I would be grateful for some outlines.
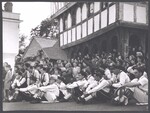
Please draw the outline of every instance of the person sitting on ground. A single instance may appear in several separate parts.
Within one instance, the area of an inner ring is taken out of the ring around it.
[[[71,63],[68,62],[65,66],[66,67],[66,71],[63,71],[62,74],[63,79],[64,77],[64,83],[66,84],[71,83],[75,80],[74,79],[72,75],[72,70]]]
[[[40,82],[40,86],[39,87],[43,86],[47,86],[49,83],[49,74],[47,72],[47,68],[42,65],[41,65],[39,69],[39,70],[41,74]],[[40,92],[38,89],[34,94],[33,97],[35,99],[36,99]]]
[[[32,95],[34,95],[36,92],[41,83],[40,79],[41,77],[41,76],[38,70],[37,70],[30,65],[28,68],[29,73],[30,71],[30,76],[26,77],[29,78],[30,82],[30,85],[25,88],[19,88],[18,90],[21,92],[28,93]]]
[[[72,93],[75,101],[78,102],[78,97],[82,96],[83,94],[84,85],[88,82],[87,81],[84,76],[84,74],[83,76],[80,72],[76,77],[76,81],[71,84],[67,84],[66,88],[68,89],[72,89]]]
[[[56,77],[56,78],[60,77],[60,73],[58,68],[55,68],[54,71],[55,72],[51,75]]]
[[[39,98],[35,98],[37,99],[31,102],[32,103],[40,103],[42,101],[44,103],[50,103],[58,101],[57,100],[58,95],[59,97],[59,89],[56,82],[58,78],[57,77],[52,75],[50,78],[49,85],[46,86],[42,86],[37,89],[39,90],[43,93],[41,95],[40,93],[40,97],[39,95],[36,96],[39,96]]]
[[[126,90],[129,89],[127,90],[133,93],[128,93],[131,95],[125,95],[129,98],[127,99],[131,98],[129,99],[135,99],[137,101],[137,105],[149,104],[148,103],[148,79],[149,78],[145,77],[144,72],[144,70],[142,66],[140,67],[134,67],[133,70],[133,74],[135,75],[135,79],[134,79],[131,81],[127,83],[126,83],[120,87],[125,87]]]
[[[101,97],[106,99],[103,94],[103,96],[100,94],[103,93],[107,95],[105,96],[109,95],[110,89],[109,87],[111,86],[114,80],[114,74],[113,76],[111,72],[110,71],[109,67],[110,69],[111,68],[114,68],[114,63],[112,63],[114,62],[110,63],[108,68],[107,68],[105,68],[104,72],[103,70],[99,70],[95,75],[96,76],[94,76],[96,80],[97,78],[98,83],[99,84],[88,91],[85,92],[85,95],[89,95],[87,96],[83,99],[84,98],[80,98],[83,103],[86,101],[88,101],[92,99],[92,98],[96,96],[96,97],[98,96],[94,95],[96,94],[100,95],[98,97],[102,98]]]
[[[11,85],[11,91],[14,92],[13,95],[8,99],[11,101],[20,101],[24,98],[18,93],[20,92],[16,89],[20,88],[24,88],[27,87],[26,76],[23,76],[23,72],[26,70],[22,69],[21,70],[16,72],[16,76],[12,84]]]
[[[49,83],[49,74],[47,72],[47,68],[42,66],[40,66],[41,78],[41,85],[39,86],[47,86]]]
[[[69,101],[69,99],[71,96],[71,92],[69,92],[66,88],[66,84],[62,81],[64,81],[63,77],[58,77],[57,82],[58,83],[56,83],[58,87],[60,92],[59,91],[59,96],[57,98],[58,101],[61,102],[65,102]]]
[[[83,93],[86,92],[87,92],[93,88],[94,87],[98,85],[98,83],[92,75],[90,69],[89,68],[85,70],[83,68],[83,71],[81,71],[81,74],[84,75],[85,79],[86,77],[87,82],[84,84],[83,89]],[[86,97],[85,96],[84,93],[81,97],[82,98]]]
[[[102,82],[102,80],[101,82],[103,75],[101,71],[97,71],[94,75],[95,80],[99,81],[98,82],[98,83],[95,87],[91,87],[93,88],[88,91],[84,92],[84,97],[79,97],[78,100],[79,98],[79,102],[84,103],[88,102],[92,99],[96,98],[102,100],[100,101],[107,99],[99,93],[99,86],[101,87],[103,84],[102,85],[98,85]]]
[[[130,79],[128,75],[126,75],[128,74],[123,71],[119,69],[121,68],[119,67],[114,67],[116,68],[112,70],[112,72],[115,76],[114,82],[113,82],[112,86],[115,88],[119,88],[120,87],[126,83],[130,82]]]

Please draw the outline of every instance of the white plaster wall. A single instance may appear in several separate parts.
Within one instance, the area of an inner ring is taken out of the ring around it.
[[[82,37],[86,37],[87,35],[87,22],[84,22],[82,25]]]
[[[64,32],[64,45],[67,44],[67,32],[68,31]]]
[[[68,43],[71,43],[71,30],[69,30],[68,33]]]
[[[76,40],[76,36],[75,29],[74,27],[72,30],[72,42],[74,42]]]
[[[10,67],[14,68],[15,61],[15,57],[18,53],[19,49],[19,25],[20,21],[19,19],[19,15],[18,13],[2,12],[3,19],[2,32],[3,33],[2,36],[3,36],[2,38],[3,42],[2,40],[3,50],[3,62],[7,62],[12,66]]]
[[[137,18],[136,16],[136,18],[138,23],[142,23],[146,24],[146,7],[137,6],[136,13]]]
[[[88,19],[88,35],[92,33],[93,33],[93,19],[92,17],[89,21]]]
[[[78,25],[77,28],[77,40],[81,39],[81,25]]]
[[[100,26],[100,15],[99,14],[95,16],[94,19],[94,32],[98,30],[99,30]]]
[[[134,5],[126,4],[124,4],[123,7],[123,20],[126,21],[134,22]]]
[[[60,46],[63,46],[63,34],[61,34],[60,37]]]
[[[107,26],[107,10],[104,10],[101,14],[101,28],[103,28]]]
[[[116,20],[116,5],[114,5],[110,7],[109,10],[109,24],[114,23]]]

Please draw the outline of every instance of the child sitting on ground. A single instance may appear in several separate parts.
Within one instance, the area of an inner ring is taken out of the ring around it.
[[[59,88],[60,93],[59,94],[58,98],[57,98],[59,102],[67,102],[71,96],[71,93],[66,89],[66,85],[63,81],[65,80],[61,77],[58,77],[57,81],[57,85]]]
[[[37,99],[37,100],[30,102],[33,103],[40,103],[42,101],[44,103],[49,103],[58,101],[57,100],[58,95],[59,97],[59,89],[56,83],[57,77],[55,76],[51,76],[49,81],[49,85],[45,86],[42,86],[37,89],[39,90],[44,94],[40,95],[42,97],[38,98]],[[43,99],[47,101],[43,101],[41,99],[43,97],[45,98]]]
[[[18,71],[17,73],[16,71],[16,76],[12,84],[11,83],[11,88],[10,88],[13,93],[14,91],[13,95],[8,99],[11,101],[17,101],[19,99],[18,95],[19,97],[19,93],[18,88],[23,88],[27,87],[26,77],[24,75],[23,77],[23,72],[22,71]],[[23,69],[22,68],[22,70],[23,70]],[[20,97],[21,97],[21,96],[20,95]]]

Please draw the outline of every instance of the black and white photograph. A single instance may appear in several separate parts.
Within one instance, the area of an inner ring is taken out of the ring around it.
[[[125,2],[101,1],[74,1],[70,2],[44,1],[10,1],[1,2],[2,12],[2,64],[2,111],[148,111],[149,102],[148,101],[149,95],[148,90],[150,71],[150,64],[149,60],[150,50],[150,40],[148,28],[149,26],[149,1]]]

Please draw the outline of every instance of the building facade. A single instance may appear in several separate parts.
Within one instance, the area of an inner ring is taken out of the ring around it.
[[[142,47],[143,51],[145,54],[147,53],[148,43],[147,44],[148,38],[148,3],[146,2],[92,2],[71,2],[67,3],[54,14],[53,14],[51,19],[58,19],[59,21],[59,33],[60,45],[61,49],[65,50],[70,58],[75,56],[78,52],[80,52],[84,54],[101,53],[102,51],[111,52],[114,48],[124,56],[127,56],[129,53],[129,48],[136,48],[140,46]]]
[[[21,21],[20,20],[20,14],[16,13],[13,13],[12,10],[12,3],[7,2],[5,5],[5,9],[2,12],[3,23],[2,27],[3,39],[2,38],[3,42],[3,62],[8,62],[11,66],[13,69],[15,62],[15,56],[18,54],[19,50],[19,25]]]

